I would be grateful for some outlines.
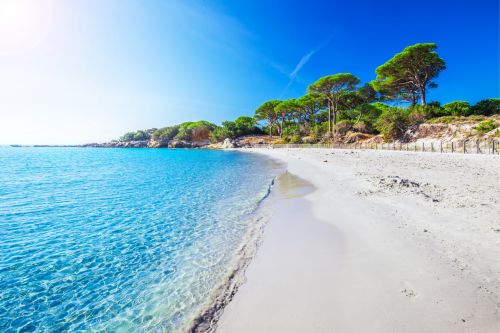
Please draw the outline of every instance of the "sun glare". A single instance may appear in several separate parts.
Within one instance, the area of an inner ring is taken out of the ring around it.
[[[51,1],[21,0],[0,0],[0,53],[10,53],[32,48],[43,39],[47,32],[51,14]]]

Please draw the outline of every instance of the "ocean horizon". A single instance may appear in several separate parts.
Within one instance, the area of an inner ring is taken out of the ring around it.
[[[253,227],[252,218],[260,203],[266,196],[279,168],[271,159],[254,154],[226,151],[189,150],[58,148],[0,148],[0,224],[0,332],[93,331],[156,331],[175,332],[187,327],[217,295],[217,289],[231,271],[235,256]]]

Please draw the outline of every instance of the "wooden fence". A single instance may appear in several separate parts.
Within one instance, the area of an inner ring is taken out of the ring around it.
[[[364,149],[385,150],[423,152],[453,153],[472,154],[500,154],[500,142],[495,140],[489,141],[479,141],[466,140],[462,141],[438,142],[423,142],[401,143],[397,142],[391,143],[342,143],[320,144],[276,144],[269,145],[267,144],[255,145],[252,147],[285,148],[319,148],[342,149]]]

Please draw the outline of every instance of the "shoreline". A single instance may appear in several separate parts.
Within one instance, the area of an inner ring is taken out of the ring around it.
[[[500,264],[497,259],[500,254],[500,246],[495,217],[499,209],[494,194],[498,189],[500,159],[494,156],[474,155],[450,155],[316,149],[249,149],[245,151],[266,155],[286,163],[288,172],[311,183],[317,189],[302,199],[308,203],[295,214],[286,214],[285,210],[293,210],[291,204],[283,209],[275,209],[264,231],[264,241],[246,270],[247,280],[224,311],[218,324],[217,332],[335,331],[354,332],[370,331],[437,332],[494,332],[500,328]],[[287,229],[298,225],[301,232],[295,235]],[[302,243],[302,251],[297,251],[292,245]],[[309,266],[307,274],[302,271]],[[476,173],[485,178],[478,179]]]
[[[259,201],[255,210],[249,214],[246,218],[249,222],[249,228],[247,233],[241,241],[240,247],[234,254],[233,261],[228,267],[225,277],[220,282],[213,292],[213,297],[206,301],[205,305],[201,307],[199,313],[192,318],[180,332],[197,332],[204,333],[215,332],[217,328],[218,322],[224,310],[234,297],[238,290],[244,283],[246,278],[245,274],[246,270],[258,251],[263,239],[264,229],[269,220],[269,208],[272,204],[273,199],[273,189],[285,171],[285,166],[281,163],[277,163],[278,172],[269,185],[265,194]],[[263,155],[262,158],[270,158]]]

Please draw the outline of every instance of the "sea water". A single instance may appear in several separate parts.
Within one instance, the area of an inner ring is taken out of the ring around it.
[[[205,306],[227,272],[252,223],[249,217],[266,195],[278,169],[271,160],[256,155],[237,152],[197,150],[61,148],[10,148],[0,148],[0,332],[51,332],[74,331],[134,332],[155,331],[174,332],[185,326]]]

